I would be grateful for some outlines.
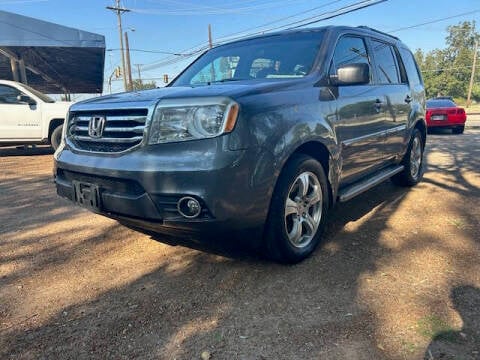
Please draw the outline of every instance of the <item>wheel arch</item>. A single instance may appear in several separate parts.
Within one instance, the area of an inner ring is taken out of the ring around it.
[[[422,141],[424,148],[426,144],[427,132],[427,127],[426,123],[424,119],[419,119],[415,124],[413,128],[416,129],[417,129],[421,132],[422,136]]]
[[[56,128],[64,123],[64,119],[60,118],[54,118],[56,119],[52,119],[49,124],[48,138],[48,142],[51,143],[51,137],[53,132]]]
[[[332,169],[332,156],[327,145],[317,140],[311,140],[303,143],[299,145],[290,152],[283,162],[280,170],[275,182],[275,188],[281,173],[283,172],[289,160],[294,156],[298,154],[301,154],[309,156],[318,161],[321,165],[324,171],[325,175],[327,179],[327,183],[329,195],[329,205],[330,207],[334,204],[335,200],[334,193],[332,185],[331,173]]]

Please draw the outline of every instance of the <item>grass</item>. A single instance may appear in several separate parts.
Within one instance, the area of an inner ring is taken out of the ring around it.
[[[461,219],[455,218],[451,219],[448,219],[448,222],[453,225],[457,227],[459,229],[464,229],[466,226],[465,222]]]
[[[457,335],[457,331],[453,328],[446,322],[439,317],[435,315],[432,315],[421,318],[417,323],[418,333],[423,336],[428,338],[433,339],[433,338],[446,340],[450,342],[456,342],[458,338]]]

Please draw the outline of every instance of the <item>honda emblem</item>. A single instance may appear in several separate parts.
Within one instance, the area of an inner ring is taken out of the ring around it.
[[[104,116],[92,116],[89,121],[88,130],[88,135],[93,138],[98,138],[102,137],[105,126],[106,120]]]

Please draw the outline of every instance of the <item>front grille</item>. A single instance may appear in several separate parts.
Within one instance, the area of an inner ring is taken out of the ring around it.
[[[87,112],[78,112],[72,113],[69,122],[67,136],[76,149],[87,151],[112,153],[124,151],[134,147],[142,142],[148,111],[147,109],[128,109],[126,110],[118,110]],[[106,120],[103,132],[100,137],[93,137],[89,135],[89,123],[93,117],[102,117]]]

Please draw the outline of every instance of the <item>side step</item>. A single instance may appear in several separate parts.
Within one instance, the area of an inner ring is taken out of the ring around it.
[[[404,165],[398,165],[400,166],[390,167],[383,170],[373,176],[360,181],[349,186],[339,192],[339,202],[345,202],[379,184],[396,174],[404,170]]]

